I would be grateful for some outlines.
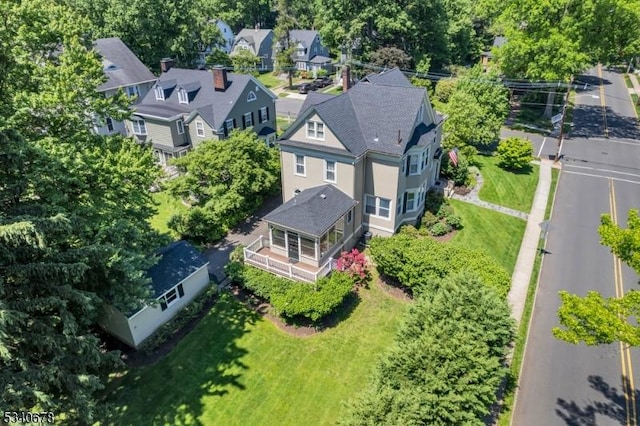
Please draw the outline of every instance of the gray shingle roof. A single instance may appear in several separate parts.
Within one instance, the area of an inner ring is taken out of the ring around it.
[[[206,70],[196,70],[176,68],[172,68],[160,76],[158,82],[164,88],[174,87],[174,90],[165,90],[165,100],[156,100],[154,90],[151,90],[135,108],[135,114],[169,118],[179,114],[192,115],[196,112],[214,129],[218,129],[222,127],[225,120],[243,92],[248,85],[262,87],[254,77],[243,74],[227,73],[228,85],[226,91],[215,91],[214,86],[213,73]],[[181,86],[187,91],[192,90],[189,94],[189,104],[179,104],[178,90]],[[273,94],[267,90],[268,95],[275,98]]]
[[[95,41],[95,47],[97,52],[102,56],[104,69],[108,80],[97,88],[98,91],[103,91],[150,81],[155,80],[155,77],[146,67],[120,39],[116,37],[99,39]]]
[[[296,196],[264,217],[267,222],[282,226],[315,237],[320,237],[341,217],[358,203],[333,185],[327,184],[321,186],[305,189]]]
[[[235,44],[241,39],[245,39],[254,49],[253,53],[259,57],[261,51],[271,51],[272,47],[270,46],[262,46],[263,42],[267,39],[269,35],[273,31],[270,29],[242,29],[235,38],[234,47],[235,49]]]
[[[374,77],[374,82],[368,80],[357,84],[345,93],[331,98],[320,95],[309,95],[301,110],[300,117],[309,115],[314,111],[352,154],[359,156],[368,150],[395,155],[402,155],[411,145],[416,117],[426,95],[426,89],[403,84],[393,85],[380,83]],[[398,69],[398,74],[389,75],[384,82],[399,81],[399,76],[408,82]],[[289,137],[287,131],[282,139]]]
[[[295,56],[296,60],[301,61],[308,61],[312,53],[311,51],[311,47],[315,38],[318,34],[318,32],[314,30],[291,30],[289,33],[291,40],[302,45],[306,50],[305,54],[302,56]]]
[[[393,69],[384,71],[379,73],[373,73],[368,75],[362,79],[362,82],[370,82],[370,83],[387,85],[398,86],[412,87],[411,83],[398,67]]]
[[[194,247],[186,241],[180,240],[158,250],[157,255],[161,256],[160,260],[153,266],[148,271],[155,297],[159,297],[167,291],[207,264],[208,260]]]

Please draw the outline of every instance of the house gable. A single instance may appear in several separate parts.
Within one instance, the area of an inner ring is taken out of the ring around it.
[[[331,129],[319,115],[315,111],[311,112],[307,116],[297,124],[297,128],[294,132],[289,134],[288,137],[291,140],[302,142],[309,144],[316,145],[344,150],[347,150],[346,146],[343,144]]]

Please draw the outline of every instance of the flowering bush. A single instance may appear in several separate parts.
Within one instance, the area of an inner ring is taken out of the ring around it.
[[[340,257],[337,261],[337,269],[348,273],[354,281],[355,285],[366,287],[370,277],[366,258],[364,254],[360,252],[354,247],[350,252],[344,251],[342,252]]]

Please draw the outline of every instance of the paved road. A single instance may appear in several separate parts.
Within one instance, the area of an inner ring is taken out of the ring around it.
[[[607,296],[616,296],[616,281],[628,290],[638,284],[638,276],[623,265],[620,280],[614,280],[614,260],[608,249],[600,245],[597,230],[601,213],[611,213],[612,206],[616,208],[618,221],[625,224],[627,209],[640,207],[640,135],[623,79],[620,75],[604,70],[601,80],[595,70],[576,79],[591,85],[576,98],[578,105],[574,113],[574,129],[562,145],[563,165],[546,250],[551,253],[545,255],[521,378],[517,403],[512,424],[518,426],[539,425],[638,425],[634,415],[640,395],[636,396],[640,374],[640,364],[637,351],[623,351],[617,343],[602,347],[571,346],[554,339],[550,330],[557,325],[558,291],[563,289],[582,295],[593,289]],[[533,143],[544,155],[555,155],[556,139],[548,139],[542,147],[542,140]],[[635,374],[631,389],[625,397],[623,376],[629,378],[631,369]]]
[[[276,109],[277,115],[282,116],[286,116],[290,115],[292,119],[295,119],[304,101],[303,99],[286,97],[282,98],[278,98],[276,101]]]

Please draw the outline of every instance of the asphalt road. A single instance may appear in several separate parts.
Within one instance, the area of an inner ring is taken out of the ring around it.
[[[619,280],[614,272],[614,260],[608,249],[600,245],[597,230],[601,214],[615,210],[618,222],[625,224],[628,208],[640,208],[640,136],[630,100],[622,76],[613,72],[602,71],[602,80],[595,70],[576,79],[589,85],[577,96],[573,130],[563,143],[561,152],[563,167],[558,186],[544,260],[540,278],[512,424],[517,426],[564,425],[637,425],[639,394],[640,363],[637,350],[623,350],[618,343],[601,347],[574,346],[555,340],[550,330],[558,324],[556,313],[560,303],[558,292],[564,290],[581,295],[593,289],[607,296],[616,296],[616,282],[627,290],[638,285],[638,276],[623,264]],[[554,155],[557,147],[555,138],[531,137],[536,153],[543,156]],[[631,383],[629,389],[623,383],[624,379]]]

